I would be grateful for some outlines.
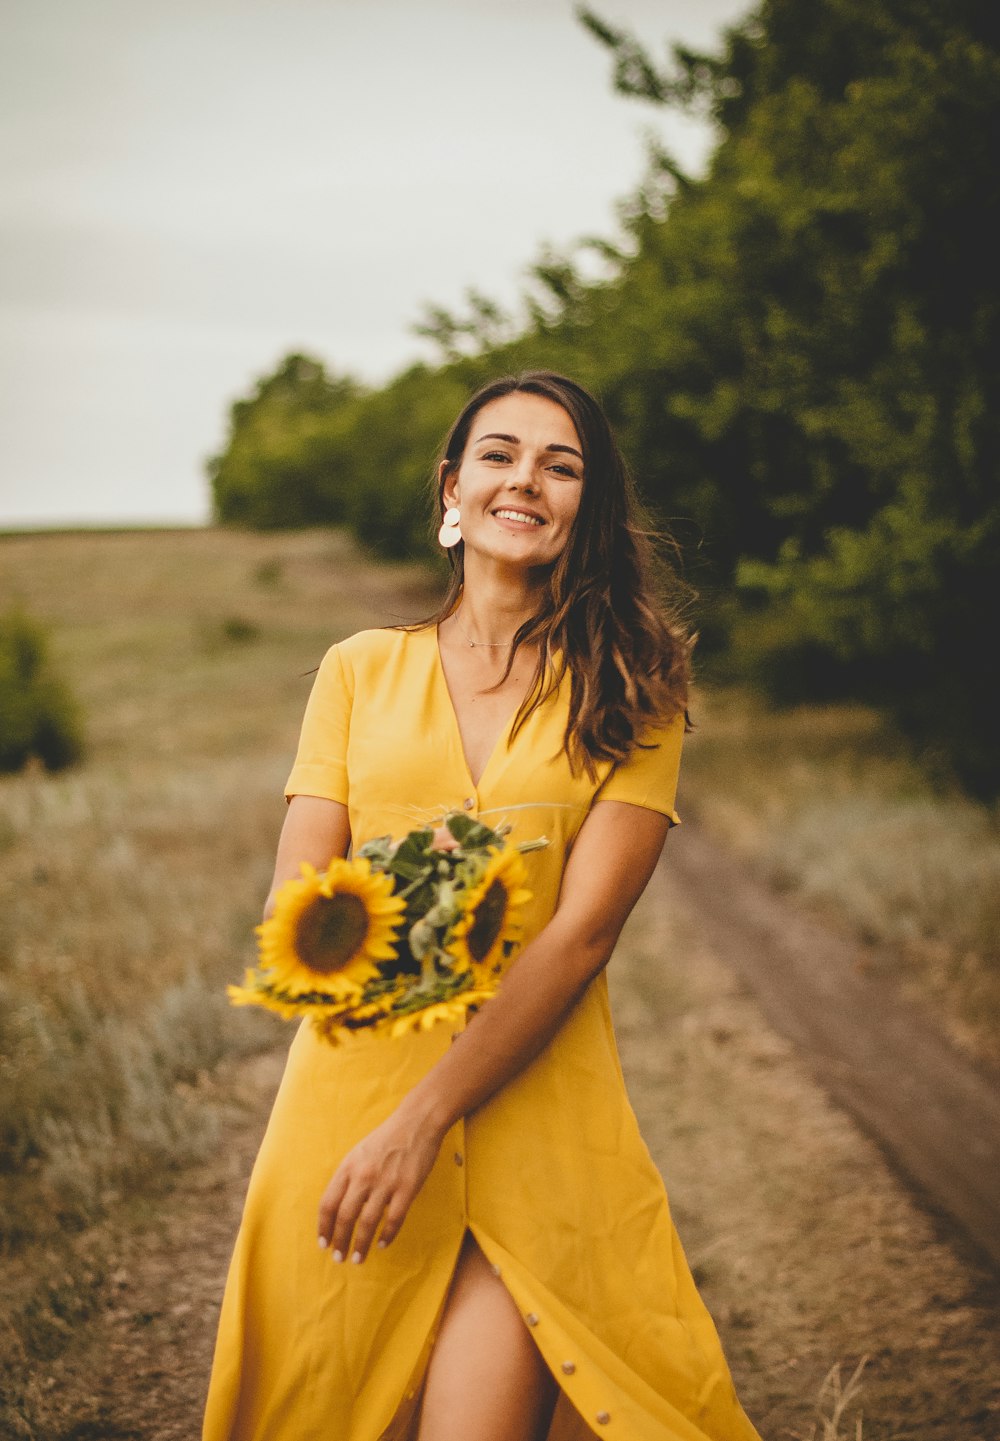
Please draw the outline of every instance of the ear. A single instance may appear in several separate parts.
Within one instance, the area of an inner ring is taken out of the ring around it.
[[[449,465],[448,461],[442,461],[439,467],[438,475],[439,485],[444,480],[444,486],[442,492],[442,500],[445,509],[455,505],[460,505],[458,481],[458,466],[452,466],[449,472]],[[448,478],[443,480],[447,472]]]

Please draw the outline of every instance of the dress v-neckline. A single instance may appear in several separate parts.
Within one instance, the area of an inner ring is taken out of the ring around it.
[[[520,701],[513,707],[496,737],[478,777],[474,776],[466,752],[456,708],[447,677],[441,653],[438,626],[432,626],[430,632],[432,637],[437,678],[441,686],[449,714],[454,738],[468,778],[473,790],[478,792],[497,755],[502,742],[507,739],[520,706]]]

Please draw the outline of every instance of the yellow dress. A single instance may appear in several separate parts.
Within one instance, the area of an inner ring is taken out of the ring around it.
[[[460,1020],[395,1039],[363,1035],[332,1048],[305,1022],[297,1032],[251,1181],[224,1299],[205,1420],[204,1441],[411,1441],[421,1381],[462,1240],[468,1228],[516,1301],[561,1391],[548,1441],[592,1441],[594,1435],[628,1441],[752,1441],[757,1434],[738,1403],[712,1320],[698,1295],[670,1217],[664,1186],[641,1137],[625,1091],[602,972],[541,1055],[482,1108],[452,1129],[395,1242],[358,1265],[335,1263],[316,1246],[316,1216],[320,1194],[345,1153],[384,1119],[448,1047]],[[562,749],[568,684],[536,710],[509,745],[509,723],[478,782],[471,782],[433,627],[414,632],[364,631],[328,651],[313,688],[287,793],[322,796],[348,804],[354,844],[463,810],[492,824],[508,820],[516,841],[546,834],[551,845],[527,856],[532,894],[524,935],[536,935],[554,912],[567,851],[595,799],[619,799],[672,817],[683,726],[679,718],[650,738],[660,743],[592,781],[572,774]]]

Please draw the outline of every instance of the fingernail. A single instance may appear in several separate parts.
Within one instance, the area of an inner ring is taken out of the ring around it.
[[[351,1258],[352,1262],[356,1264],[360,1264],[363,1259],[362,1255],[360,1251],[355,1251]]]
[[[332,1253],[332,1259],[336,1262],[342,1262],[344,1258],[342,1252],[338,1250],[334,1250]]]
[[[325,1249],[328,1244],[327,1238],[322,1235],[318,1237],[318,1245],[320,1249]]]
[[[384,1249],[388,1242],[384,1239],[380,1238],[376,1244],[378,1249]]]

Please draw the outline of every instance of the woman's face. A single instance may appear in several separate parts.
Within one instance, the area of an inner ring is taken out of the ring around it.
[[[444,491],[445,506],[458,505],[467,561],[472,553],[526,567],[551,565],[566,546],[583,491],[584,468],[581,442],[571,417],[558,403],[533,393],[515,392],[487,403],[475,414],[458,470],[451,474]]]

